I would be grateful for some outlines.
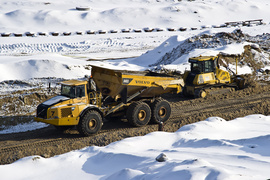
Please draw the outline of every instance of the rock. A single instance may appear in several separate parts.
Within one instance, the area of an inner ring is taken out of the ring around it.
[[[256,49],[260,49],[260,46],[257,44],[251,44],[251,48]]]
[[[76,7],[76,10],[81,11],[89,11],[90,9],[90,7],[84,6],[83,6]]]
[[[50,156],[51,155],[44,153],[46,154],[42,154],[41,157],[45,158],[49,158]]]
[[[163,153],[162,153],[156,157],[156,161],[161,162],[166,162],[164,161],[168,160],[167,156]]]

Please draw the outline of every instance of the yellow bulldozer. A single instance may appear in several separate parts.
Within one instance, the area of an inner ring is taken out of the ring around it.
[[[215,94],[230,91],[236,89],[243,89],[245,81],[243,76],[238,75],[232,71],[233,75],[231,75],[228,71],[220,69],[219,62],[219,56],[200,56],[196,57],[189,58],[190,67],[190,71],[186,71],[184,74],[184,81],[185,85],[183,89],[183,94],[186,96],[193,96],[196,98],[203,98],[210,94]],[[237,67],[237,61],[236,64]]]

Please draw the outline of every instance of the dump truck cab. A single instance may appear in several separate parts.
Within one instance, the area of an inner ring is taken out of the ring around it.
[[[87,106],[89,106],[89,100],[87,91],[87,87],[88,81],[72,80],[68,80],[70,81],[65,81],[61,82],[61,94],[50,99],[40,104],[37,108],[37,113],[35,119],[37,121],[43,122],[57,126],[64,126],[77,125],[79,121],[80,115]]]
[[[231,78],[229,72],[226,71],[219,68],[218,61],[218,56],[200,56],[198,57],[193,57],[189,59],[190,67],[190,71],[186,71],[184,75],[185,89],[184,87],[183,93],[185,93],[185,95],[193,95],[196,97],[205,97],[206,95],[206,91],[201,89],[209,89],[213,87],[214,86],[221,86],[222,84],[226,84],[231,83]]]
[[[71,80],[69,81],[67,81],[61,82],[61,95],[64,96],[65,96],[73,100],[73,103],[81,102],[82,103],[87,103],[87,86],[87,81]]]

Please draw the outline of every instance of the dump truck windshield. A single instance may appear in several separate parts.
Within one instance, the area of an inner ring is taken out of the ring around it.
[[[84,85],[74,86],[62,85],[61,90],[61,95],[71,98],[84,97],[85,95],[85,87]]]
[[[75,96],[75,86],[71,86],[63,85],[61,87],[61,95],[66,96],[72,98],[76,97]]]

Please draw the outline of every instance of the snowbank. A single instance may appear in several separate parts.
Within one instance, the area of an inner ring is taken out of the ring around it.
[[[0,31],[10,32],[14,31],[18,32],[37,31],[75,31],[73,30],[81,31],[90,29],[95,30],[108,30],[116,28],[136,28],[155,27],[159,24],[159,28],[188,27],[191,23],[197,27],[223,24],[228,21],[239,21],[263,18],[266,22],[270,21],[268,10],[270,5],[264,1],[257,1],[253,0],[248,2],[244,0],[230,1],[232,0],[221,0],[189,1],[185,0],[181,1],[165,0],[143,0],[133,1],[121,0],[113,1],[103,0],[98,2],[85,0],[76,1],[68,0],[64,3],[59,0],[49,2],[35,1],[1,0],[0,19]],[[89,7],[88,11],[78,11],[75,7]]]
[[[0,81],[7,80],[39,78],[44,77],[79,78],[89,74],[89,68],[84,69],[86,64],[100,65],[109,68],[140,70],[146,69],[150,66],[167,64],[166,68],[176,69],[182,72],[189,67],[186,60],[191,56],[195,56],[203,54],[210,55],[215,55],[219,52],[241,52],[244,41],[238,44],[234,41],[218,38],[219,42],[212,41],[209,45],[193,39],[204,34],[211,36],[220,32],[232,32],[236,27],[220,27],[219,25],[229,21],[243,21],[251,19],[263,19],[264,24],[257,27],[255,23],[250,27],[239,26],[243,32],[254,34],[269,32],[270,28],[268,15],[269,3],[262,0],[247,2],[243,0],[234,1],[226,0],[220,0],[214,1],[210,0],[200,1],[147,0],[131,1],[124,0],[110,1],[106,0],[94,1],[83,0],[76,2],[68,0],[64,3],[59,0],[48,2],[11,0],[11,1],[0,0],[1,5],[0,12],[0,28],[1,32],[0,51]],[[115,58],[126,58],[118,61],[102,61],[106,59],[113,59]],[[83,11],[78,11],[75,7],[90,7]],[[58,32],[59,36],[52,36],[52,32]],[[15,37],[14,33],[21,34],[23,37]],[[70,36],[64,36],[65,32],[70,32]],[[185,31],[181,31],[180,27],[186,27]],[[123,29],[127,30],[131,33],[123,33]],[[11,34],[11,37],[2,37],[7,34]],[[152,33],[145,30],[155,29]],[[140,29],[140,33],[133,31]],[[33,36],[26,36],[27,32]],[[169,32],[167,29],[175,29]],[[86,34],[92,32],[95,34]]]
[[[218,117],[212,117],[200,122],[184,126],[174,133],[158,132],[154,132],[145,136],[128,138],[104,147],[89,147],[50,158],[46,159],[39,156],[33,156],[24,158],[12,164],[0,166],[0,170],[1,178],[10,180],[25,179],[82,179],[109,179],[113,180],[140,179],[180,179],[221,179],[228,179],[232,180],[247,179],[269,179],[270,158],[269,145],[270,136],[269,132],[270,122],[270,116],[256,115],[251,115],[246,117],[236,119],[231,121],[227,121]],[[169,159],[164,162],[158,162],[154,159],[161,153],[164,153]]]
[[[75,78],[81,78],[85,76],[91,74],[90,69],[85,66],[87,63],[86,61],[78,60],[68,57],[64,57],[60,55],[54,54],[47,54],[45,55],[37,55],[29,57],[30,56],[22,56],[12,57],[0,56],[0,63],[1,61],[0,67],[1,71],[0,72],[0,81],[9,80],[21,80],[25,79],[50,77],[63,78],[68,78],[66,79]]]
[[[0,131],[0,134],[9,134],[14,133],[25,132],[34,130],[42,128],[49,126],[48,124],[37,122],[30,122],[28,123],[18,124],[14,126],[9,126],[7,129],[4,125],[0,126],[1,129],[4,129]]]

